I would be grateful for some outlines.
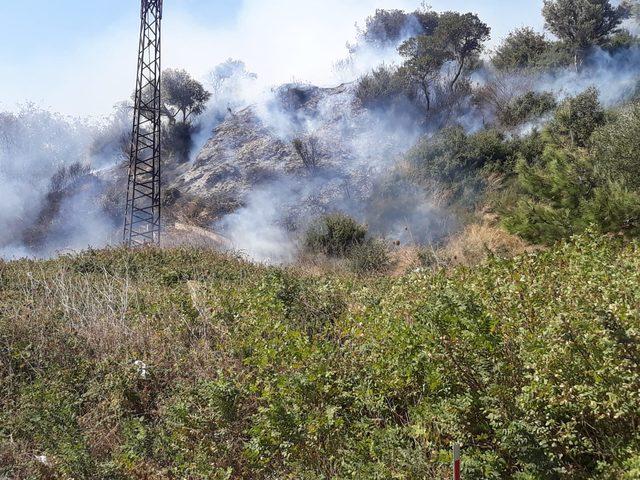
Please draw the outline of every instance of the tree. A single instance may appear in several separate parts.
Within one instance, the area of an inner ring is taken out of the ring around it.
[[[482,22],[476,14],[469,13],[463,14],[455,12],[446,12],[440,15],[438,25],[433,35],[435,42],[442,50],[448,54],[450,60],[456,62],[456,69],[449,88],[453,90],[464,69],[483,49],[483,43],[489,39],[491,30],[486,24]]]
[[[163,72],[162,79],[162,86],[163,114],[168,117],[171,124],[175,124],[179,116],[182,123],[188,124],[192,116],[196,116],[204,112],[206,103],[212,95],[205,90],[202,84],[192,78],[185,70],[168,69]]]
[[[615,8],[609,0],[544,0],[543,15],[545,19],[545,27],[559,38],[570,46],[573,52],[575,66],[578,71],[583,64],[588,49],[596,45],[602,45],[611,34],[615,33],[622,20],[629,15],[629,7],[625,2]]]
[[[401,72],[413,80],[418,86],[424,98],[426,111],[429,112],[431,107],[431,99],[434,87],[439,78],[443,66],[450,58],[450,54],[441,48],[432,36],[421,35],[421,36],[411,38],[402,44],[398,51],[406,60],[401,70]]]
[[[531,28],[526,27],[512,31],[497,49],[492,59],[493,65],[500,70],[511,70],[529,68],[538,66],[550,47],[550,43],[543,34],[536,32]]]

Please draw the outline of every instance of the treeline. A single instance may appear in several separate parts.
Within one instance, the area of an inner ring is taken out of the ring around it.
[[[488,210],[498,213],[503,226],[532,243],[549,244],[593,227],[601,231],[637,235],[640,231],[640,186],[634,174],[640,166],[637,133],[639,126],[638,88],[618,93],[621,101],[612,106],[603,104],[598,90],[594,86],[572,96],[553,90],[565,75],[568,79],[584,78],[591,73],[597,82],[594,64],[603,54],[613,59],[610,67],[622,76],[636,68],[625,58],[633,58],[640,40],[621,25],[634,19],[638,3],[625,3],[615,6],[607,0],[545,0],[543,10],[546,30],[554,35],[552,39],[527,27],[512,31],[490,55],[481,56],[491,29],[474,13],[438,12],[425,9],[410,13],[397,10],[379,10],[368,19],[355,49],[396,46],[403,60],[400,65],[380,67],[358,80],[356,96],[365,108],[388,115],[409,116],[424,124],[425,136],[406,156],[391,176],[398,181],[412,180],[438,196],[439,203],[468,217]],[[471,81],[474,74],[483,80]]]

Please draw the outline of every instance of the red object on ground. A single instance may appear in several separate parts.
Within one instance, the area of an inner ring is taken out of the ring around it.
[[[453,461],[454,476],[454,480],[461,480],[461,472],[460,449],[460,445],[458,444],[454,444],[453,449],[454,463]]]

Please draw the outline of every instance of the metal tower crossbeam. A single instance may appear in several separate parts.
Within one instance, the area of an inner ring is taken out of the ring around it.
[[[142,0],[140,36],[132,137],[129,166],[127,198],[124,229],[124,243],[130,246],[150,244],[160,245],[161,222],[161,44],[162,0]]]

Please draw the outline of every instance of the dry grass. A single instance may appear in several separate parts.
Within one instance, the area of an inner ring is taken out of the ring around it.
[[[508,258],[524,253],[533,249],[530,245],[520,238],[510,234],[501,228],[486,224],[472,224],[450,239],[445,246],[435,252],[438,263],[448,267],[461,265],[472,266],[482,263],[491,255]]]

